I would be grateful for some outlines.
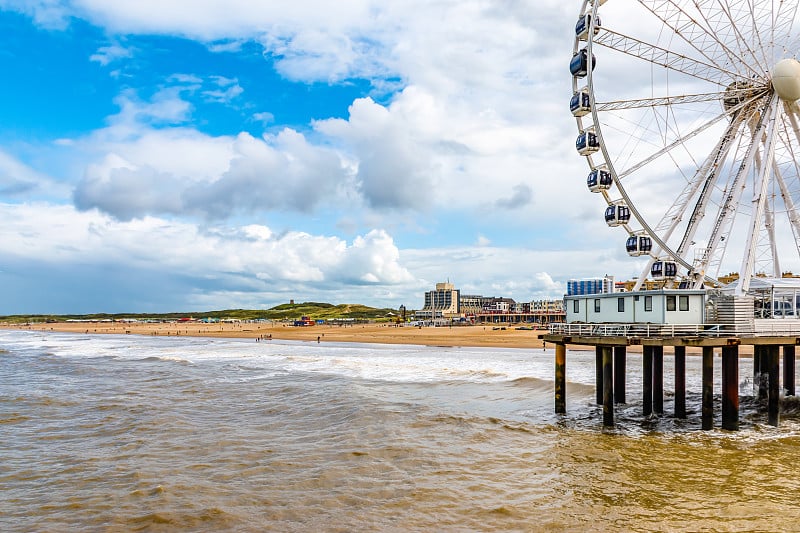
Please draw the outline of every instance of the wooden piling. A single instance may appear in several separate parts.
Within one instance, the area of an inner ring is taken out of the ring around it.
[[[783,345],[783,386],[786,392],[784,393],[788,396],[793,396],[796,394],[795,389],[795,345]]]
[[[595,346],[596,356],[596,402],[599,406],[603,404],[603,374],[602,351],[602,347],[599,345]]]
[[[788,395],[795,395],[795,359],[796,345],[800,345],[800,337],[792,336],[771,337],[767,336],[694,336],[650,337],[601,335],[600,340],[592,330],[592,336],[586,337],[556,334],[542,335],[543,339],[556,345],[555,411],[560,414],[566,413],[566,344],[572,344],[596,347],[596,367],[597,401],[603,408],[603,425],[614,426],[614,404],[624,402],[626,383],[626,346],[642,346],[642,395],[644,416],[663,413],[663,351],[665,346],[673,346],[675,359],[675,418],[686,418],[686,347],[702,348],[702,429],[709,430],[714,428],[714,350],[722,349],[722,417],[722,428],[731,431],[739,430],[739,346],[744,345],[753,348],[753,362],[754,394],[766,400],[761,404],[768,413],[769,424],[777,426],[780,420],[780,404],[781,384]]]
[[[674,363],[675,373],[675,417],[681,419],[686,419],[686,377],[685,362],[686,350],[685,346],[675,346],[674,351],[675,365]]]
[[[758,397],[760,380],[761,364],[762,346],[757,345],[753,347],[753,393],[755,397]]]
[[[738,388],[738,345],[722,346],[722,428],[728,430],[734,431],[738,430],[739,422],[738,406],[739,408]]]
[[[613,382],[613,352],[611,346],[603,346],[602,351],[603,375],[603,425],[607,427],[614,427],[614,405]]]
[[[653,347],[648,345],[643,347],[642,368],[643,390],[643,414],[647,416],[651,415],[653,410]]]
[[[614,346],[614,399],[615,403],[622,404],[626,403],[626,346]]]
[[[710,346],[704,346],[702,350],[702,430],[709,430],[713,429],[713,366],[714,348]]]
[[[756,345],[754,348],[754,386],[756,389],[756,397],[760,400],[766,400],[768,396],[769,347],[765,345]]]
[[[777,427],[779,424],[780,413],[779,412],[779,403],[780,385],[779,381],[780,357],[780,347],[776,345],[769,345],[768,350],[768,424]]]
[[[555,412],[558,414],[566,414],[566,345],[558,342],[555,347]]]
[[[663,405],[664,401],[663,374],[663,346],[653,346],[653,412],[658,415],[663,415],[664,411]]]

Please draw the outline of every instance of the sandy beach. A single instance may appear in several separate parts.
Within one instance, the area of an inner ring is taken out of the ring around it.
[[[441,346],[495,347],[510,348],[543,348],[543,343],[538,337],[547,330],[518,330],[513,327],[497,329],[490,325],[447,327],[417,327],[388,324],[324,325],[297,327],[280,323],[126,323],[94,322],[90,323],[60,322],[28,325],[0,325],[0,328],[97,334],[115,334],[241,338],[268,341],[270,337],[274,340],[288,340],[318,342],[352,342]]]

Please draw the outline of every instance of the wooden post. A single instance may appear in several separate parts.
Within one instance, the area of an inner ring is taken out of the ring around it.
[[[728,430],[734,431],[738,430],[739,422],[738,409],[739,405],[738,390],[738,345],[731,346],[723,346],[722,351],[722,428]]]
[[[761,352],[762,354],[761,346],[757,345],[753,347],[753,394],[757,399],[759,392],[760,377],[761,367]]]
[[[566,345],[560,343],[555,346],[555,412],[558,414],[566,414]]]
[[[713,367],[714,347],[704,346],[702,349],[702,430],[711,430],[713,427]]]
[[[664,410],[663,405],[664,396],[663,387],[663,346],[653,346],[653,388],[652,392],[653,396],[653,412],[658,415],[663,415]]]
[[[783,385],[787,396],[793,396],[796,394],[795,389],[795,345],[783,345]]]
[[[681,419],[686,419],[686,398],[685,381],[686,377],[685,364],[685,358],[686,350],[685,346],[675,346],[674,350],[675,364],[675,417]]]
[[[614,406],[613,383],[613,351],[611,346],[602,346],[603,377],[603,425],[606,427],[614,427]]]
[[[614,399],[615,403],[622,404],[626,403],[626,346],[614,346]]]
[[[765,345],[756,345],[754,348],[754,356],[758,353],[758,367],[757,376],[754,376],[754,380],[757,384],[757,398],[760,400],[766,400],[768,397],[768,383],[769,361],[769,347]]]
[[[779,403],[780,385],[779,381],[780,355],[780,347],[777,345],[770,345],[768,348],[769,357],[768,358],[768,424],[777,427],[779,424],[780,412]]]
[[[603,404],[603,374],[602,351],[602,347],[599,345],[595,346],[596,356],[596,402],[599,406]]]
[[[652,414],[653,402],[653,347],[646,344],[643,348],[642,370],[643,388],[643,413],[646,417]]]

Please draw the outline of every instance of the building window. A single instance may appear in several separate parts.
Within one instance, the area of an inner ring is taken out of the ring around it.
[[[595,313],[599,313],[600,311],[600,299],[595,299],[594,302],[594,311]]]
[[[573,312],[575,313],[579,313],[579,300],[577,299],[573,301]]]
[[[670,295],[666,297],[666,307],[667,311],[675,311],[676,309],[676,298],[674,295]]]
[[[624,312],[625,308],[625,299],[623,298],[618,298],[618,302],[617,300],[618,306],[618,312]]]
[[[684,295],[680,295],[682,296],[679,296],[679,310],[682,311],[689,311],[689,297]]]
[[[644,299],[644,310],[649,312],[653,310],[652,300],[652,296],[645,296]]]

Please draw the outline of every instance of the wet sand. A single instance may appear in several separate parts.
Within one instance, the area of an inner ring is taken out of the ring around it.
[[[117,334],[238,338],[251,338],[268,342],[270,335],[273,340],[289,340],[318,342],[350,342],[446,346],[521,348],[543,348],[543,342],[538,338],[547,330],[518,330],[513,326],[508,326],[504,329],[496,329],[490,325],[446,327],[418,327],[387,324],[358,324],[350,326],[320,325],[297,327],[280,323],[160,323],[156,324],[124,323],[72,323],[61,322],[55,323],[24,325],[0,325],[0,328],[97,334]]]

